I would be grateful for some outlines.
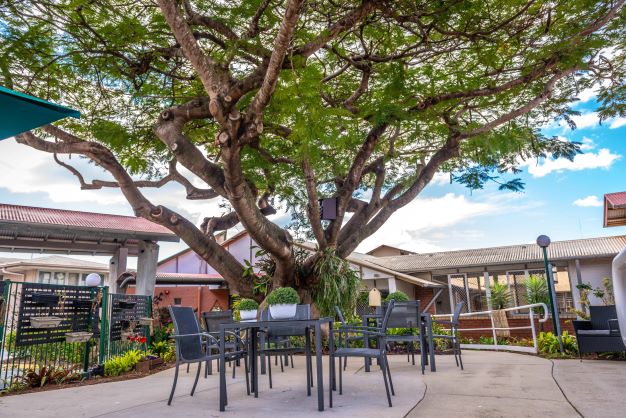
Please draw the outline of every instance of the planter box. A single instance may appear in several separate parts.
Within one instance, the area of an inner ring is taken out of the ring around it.
[[[92,338],[92,333],[86,332],[69,332],[65,334],[66,342],[69,343],[82,343],[86,342]]]
[[[63,318],[54,316],[41,316],[39,317],[30,317],[30,323],[31,327],[36,328],[44,329],[55,328],[59,326],[63,320]]]
[[[255,320],[257,316],[257,310],[241,310],[240,313],[240,317],[242,321],[246,321]]]
[[[145,318],[139,318],[138,322],[139,322],[140,325],[145,326],[152,326],[153,324],[153,318],[143,317]]]
[[[56,306],[59,301],[59,295],[48,293],[32,293],[31,297],[31,301],[35,303],[40,305],[51,306]]]
[[[135,307],[136,303],[135,301],[119,301],[118,304],[119,308],[122,309],[132,309]]]
[[[151,370],[156,368],[161,365],[164,364],[164,360],[162,358],[158,357],[154,359],[149,359],[141,360],[137,363],[135,367],[136,371],[141,372],[147,372]]]
[[[297,304],[277,304],[269,306],[270,314],[272,319],[290,319],[296,317],[297,308]]]

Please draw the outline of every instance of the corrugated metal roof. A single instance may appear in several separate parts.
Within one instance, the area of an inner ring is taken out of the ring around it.
[[[31,259],[7,259],[10,261],[4,261],[0,258],[0,267],[34,266],[41,267],[83,269],[95,269],[105,271],[109,271],[109,266],[106,264],[79,259],[61,256],[48,256],[44,257],[39,257]]]
[[[145,219],[137,217],[85,212],[58,209],[23,206],[4,204],[0,204],[0,222],[38,224],[42,225],[98,229],[120,231],[128,231],[138,233],[166,235],[175,236],[171,231],[162,226]]]
[[[434,253],[384,257],[367,257],[368,261],[396,271],[407,273],[430,271],[440,269],[444,269],[518,263],[539,262],[543,260],[540,248],[535,244],[518,245],[442,252]],[[563,260],[579,258],[590,258],[611,257],[615,255],[626,246],[626,236],[605,237],[553,242],[548,250],[550,260]]]
[[[622,208],[626,207],[626,192],[618,192],[614,193],[604,194],[606,200],[611,206],[613,208]]]

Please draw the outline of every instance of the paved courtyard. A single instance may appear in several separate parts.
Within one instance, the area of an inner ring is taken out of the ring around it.
[[[404,355],[390,357],[396,395],[393,408],[387,407],[382,377],[377,368],[367,375],[358,360],[350,359],[344,379],[344,395],[334,395],[334,408],[324,411],[327,416],[390,417],[594,417],[623,417],[626,410],[626,397],[622,395],[626,382],[626,362],[559,360],[554,362],[533,356],[508,353],[465,351],[465,371],[457,370],[452,356],[438,356],[438,372],[421,375],[418,366],[409,366]],[[260,376],[260,399],[245,395],[245,385],[241,375],[234,380],[229,377],[229,405],[225,414],[218,411],[217,375],[201,380],[194,398],[187,396],[194,378],[182,372],[176,397],[171,407],[165,405],[173,374],[170,370],[140,379],[0,398],[0,416],[15,417],[199,417],[204,416],[267,417],[290,416],[294,417],[321,416],[317,410],[315,393],[310,397],[306,396],[303,371],[304,358],[296,358],[296,369],[274,370],[274,388],[269,390],[267,376]]]

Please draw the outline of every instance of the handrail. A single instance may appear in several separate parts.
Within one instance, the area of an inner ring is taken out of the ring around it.
[[[538,322],[542,323],[548,321],[548,309],[546,303],[536,303],[497,310],[490,310],[477,312],[473,312],[460,314],[461,317],[465,317],[479,315],[489,315],[491,322],[491,327],[483,328],[458,328],[457,331],[474,331],[491,330],[493,337],[493,345],[481,344],[461,344],[462,348],[485,349],[493,349],[497,350],[502,349],[514,351],[537,353],[538,349],[537,338],[534,320],[534,315],[533,308],[539,307],[543,308],[543,317],[538,317]],[[504,330],[519,330],[521,329],[531,329],[533,340],[533,348],[507,345],[499,345],[497,341],[497,331]],[[516,311],[521,309],[529,309],[528,314],[530,325],[519,327],[496,327],[493,317],[493,313],[503,311]],[[438,314],[433,316],[434,318],[441,317],[452,317],[454,314]]]
[[[547,305],[544,303],[535,303],[531,304],[518,306],[496,310],[491,310],[475,312],[465,313],[460,314],[460,316],[471,316],[485,314],[491,314],[497,311],[514,311],[522,309],[528,309],[541,306],[543,309],[544,313],[543,317],[539,319],[539,322],[546,322],[548,319],[548,315],[549,313]],[[440,317],[451,317],[454,315],[451,313],[449,314],[439,314],[431,315],[435,318]]]

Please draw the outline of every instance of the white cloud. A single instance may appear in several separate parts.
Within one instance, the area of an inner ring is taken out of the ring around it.
[[[470,220],[478,217],[516,210],[524,206],[517,203],[514,207],[510,206],[511,201],[520,199],[520,195],[516,193],[500,193],[488,196],[481,200],[470,198],[452,193],[448,193],[443,196],[434,198],[418,198],[393,214],[390,218],[379,230],[360,245],[357,251],[366,251],[376,247],[382,243],[419,252],[428,252],[441,251],[448,248],[440,246],[437,242],[446,242],[449,246],[454,246],[454,238],[461,236],[476,236],[477,231],[469,229],[460,230],[455,227],[453,236],[450,236],[450,227],[465,224]]]
[[[573,161],[568,160],[564,158],[554,159],[549,158],[535,164],[529,160],[525,161],[520,165],[528,167],[528,172],[534,177],[543,177],[553,172],[574,171],[602,168],[607,169],[617,160],[622,156],[614,153],[608,149],[602,148],[596,153],[586,153],[576,155]]]
[[[580,147],[581,150],[584,151],[588,151],[594,149],[595,147],[594,141],[590,138],[586,137],[583,137],[581,146]]]
[[[626,117],[619,117],[612,120],[610,125],[610,129],[615,129],[623,126],[626,125]]]
[[[573,205],[581,207],[599,207],[603,206],[603,204],[596,195],[589,195],[589,196],[575,200],[573,203]]]

